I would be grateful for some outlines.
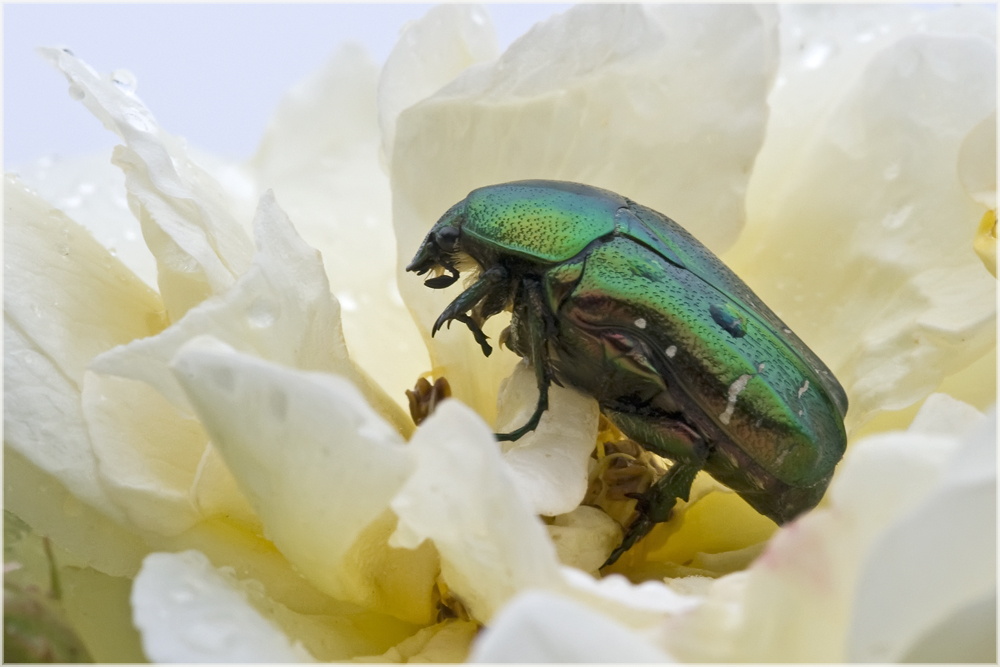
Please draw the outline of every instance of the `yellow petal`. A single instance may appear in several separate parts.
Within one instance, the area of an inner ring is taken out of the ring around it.
[[[974,248],[986,268],[996,279],[997,275],[996,245],[997,245],[996,210],[989,210],[983,216],[975,235]]]

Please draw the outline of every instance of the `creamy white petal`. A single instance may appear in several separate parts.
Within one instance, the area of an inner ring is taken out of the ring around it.
[[[778,62],[774,12],[746,6],[692,6],[580,5],[535,26],[493,64],[468,69],[453,82],[401,114],[397,121],[391,171],[401,293],[425,335],[459,287],[432,294],[417,278],[401,273],[431,225],[449,208],[478,186],[526,178],[546,178],[579,181],[611,189],[676,218],[710,246],[720,250],[734,241],[743,221],[743,196],[754,157],[763,140],[767,91]],[[456,395],[493,423],[496,389],[513,365],[512,355],[497,352],[487,361],[463,326],[440,332],[431,346],[433,365],[448,377]],[[484,329],[495,340],[505,323],[499,316]]]
[[[490,625],[475,642],[470,662],[482,663],[671,663],[675,661],[669,655],[653,645],[640,635],[608,618],[565,597],[542,591],[529,591],[518,596],[501,610]]]
[[[995,110],[995,43],[981,37],[982,11],[959,12],[962,33],[934,26],[928,17],[922,34],[912,8],[852,10],[856,8],[788,10],[816,13],[814,20],[789,26],[789,34],[809,32],[809,40],[785,44],[785,85],[776,92],[768,141],[748,193],[749,224],[744,235],[725,259],[831,367],[850,395],[849,427],[855,428],[879,410],[902,408],[926,396],[942,380],[984,354],[995,343],[995,282],[968,248],[985,209],[967,195],[958,178],[958,151],[968,133]],[[846,18],[870,22],[876,36],[882,23],[890,37],[857,42],[867,32],[845,30]],[[803,61],[800,49],[813,50],[818,66]],[[845,21],[823,21],[824,12],[843,17]]]
[[[159,287],[171,319],[175,322],[190,308],[210,295],[226,290],[249,265],[253,252],[251,241],[229,212],[230,204],[223,190],[207,173],[187,158],[182,143],[162,130],[130,86],[116,81],[114,75],[103,77],[65,49],[42,48],[39,52],[70,80],[71,95],[80,100],[104,125],[122,138],[126,144],[115,149],[113,160],[125,173],[130,207],[141,223],[145,240],[157,261]]]
[[[949,616],[996,594],[996,540],[997,536],[996,487],[996,412],[992,411],[965,440],[948,464],[940,481],[918,506],[883,531],[873,543],[859,573],[851,615],[848,659],[860,662],[887,662],[900,660],[922,636],[948,620]],[[977,638],[979,644],[988,643],[992,635],[995,656],[995,625],[991,635]]]
[[[204,430],[196,420],[180,413],[155,390],[145,383],[87,372],[83,380],[82,407],[98,464],[100,479],[108,493],[125,513],[132,524],[142,529],[168,535],[177,535],[207,516],[225,516],[235,522],[254,528],[259,524],[244,496],[240,493],[227,467],[211,465],[213,449]]]
[[[576,568],[595,576],[612,552],[622,542],[623,532],[620,525],[599,508],[581,505],[570,512],[553,518],[553,522],[546,527],[556,549],[560,562],[564,565]]]
[[[960,526],[968,524],[953,513],[932,522],[927,510],[922,512],[946,478],[945,468],[961,464],[956,437],[898,432],[872,436],[854,444],[841,464],[828,495],[828,504],[780,529],[759,558],[746,571],[720,578],[709,589],[701,606],[670,621],[665,627],[664,643],[679,659],[722,662],[739,661],[765,662],[800,661],[838,662],[848,659],[848,637],[857,600],[867,595],[859,587],[865,564],[879,549],[878,545],[902,523],[920,517],[917,533],[930,540],[948,530],[947,521]],[[920,550],[904,555],[896,551],[891,565],[904,577],[910,571],[930,582],[951,570],[950,563],[924,561]],[[959,552],[978,548],[978,541],[959,534],[949,547]],[[872,594],[883,589],[872,583]],[[896,604],[886,598],[881,604]],[[969,507],[953,507],[967,512]]]
[[[334,372],[348,377],[383,414],[404,434],[413,427],[403,411],[349,359],[339,322],[340,306],[331,294],[319,253],[300,238],[270,191],[261,197],[254,225],[259,250],[251,267],[228,292],[205,301],[189,311],[186,316],[159,335],[115,349],[95,360],[92,367],[95,371],[144,381],[154,387],[176,406],[191,412],[184,394],[167,366],[183,343],[198,335],[209,334],[241,350],[297,368]]]
[[[385,517],[387,506],[413,469],[412,454],[398,433],[369,406],[356,387],[342,377],[294,370],[239,353],[216,340],[207,337],[194,339],[177,354],[172,367],[205,427],[263,523],[266,535],[311,583],[332,596],[424,623],[431,614],[430,595],[437,562],[432,551],[386,550],[384,540],[394,527]]]
[[[143,649],[149,659],[156,662],[312,662],[312,656],[300,645],[293,644],[284,634],[251,606],[235,581],[216,570],[204,555],[196,551],[188,551],[177,554],[155,553],[147,556],[133,586],[132,599],[134,623],[142,634]]]
[[[93,356],[114,346],[159,331],[165,324],[161,300],[80,226],[29,191],[14,178],[5,179],[5,265],[4,316],[5,344],[5,442],[42,469],[58,478],[81,499],[113,517],[122,518],[98,482],[94,457],[80,405],[84,369]]]
[[[983,418],[983,414],[970,405],[943,393],[936,393],[928,396],[908,428],[908,432],[917,433],[949,435],[957,437],[965,435],[967,431],[979,425]]]
[[[434,93],[470,66],[492,60],[499,55],[495,34],[488,10],[482,5],[444,4],[431,8],[423,17],[405,26],[380,75],[378,89],[378,113],[382,139],[381,150],[387,164],[391,163],[392,150],[394,145],[396,120],[401,112]]]
[[[25,185],[32,189],[53,206],[69,214],[138,277],[155,290],[157,283],[156,261],[144,241],[140,224],[128,208],[124,176],[120,169],[111,164],[111,151],[76,157],[54,156],[42,158],[17,170],[17,174]]]
[[[414,549],[426,540],[432,541],[441,557],[441,573],[448,587],[465,605],[476,619],[485,622],[509,599],[524,588],[558,585],[559,576],[556,552],[543,525],[519,493],[489,428],[473,411],[457,400],[448,400],[440,404],[435,412],[422,424],[408,444],[416,463],[415,469],[392,501],[391,508],[399,518],[399,525],[389,544]]]
[[[537,428],[513,442],[500,443],[504,459],[514,473],[514,482],[519,492],[536,514],[552,516],[569,512],[578,506],[586,493],[588,481],[588,463],[596,442],[599,409],[596,400],[576,390],[552,385],[549,390],[549,408],[543,415]],[[498,400],[497,432],[504,433],[522,427],[533,414],[538,400],[538,390],[534,370],[525,360],[516,366],[513,374],[501,384]]]
[[[345,46],[339,49],[324,68],[292,89],[279,105],[257,154],[246,166],[259,192],[272,188],[307,243],[320,251],[332,291],[340,303],[344,337],[352,358],[401,405],[406,405],[405,390],[412,388],[418,376],[431,368],[426,349],[411,316],[399,296],[395,275],[396,259],[388,179],[378,163],[379,132],[376,115],[377,68],[360,46]]]

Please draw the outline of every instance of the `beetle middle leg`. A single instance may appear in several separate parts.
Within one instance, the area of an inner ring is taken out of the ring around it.
[[[612,564],[638,541],[650,532],[655,525],[668,520],[677,499],[688,500],[691,487],[696,475],[704,466],[710,450],[706,441],[690,426],[665,415],[657,417],[605,409],[605,414],[628,436],[642,443],[645,448],[675,461],[665,475],[643,494],[637,498],[637,508],[640,515],[629,528],[621,545],[613,551],[602,567]]]
[[[441,327],[453,320],[457,320],[466,324],[473,334],[476,341],[481,347],[485,356],[490,356],[492,348],[487,341],[487,337],[482,330],[479,324],[471,317],[467,313],[486,297],[499,285],[507,279],[507,271],[501,267],[495,267],[483,273],[475,283],[459,295],[440,315],[432,328],[431,334],[432,338]]]
[[[555,327],[552,317],[545,305],[541,286],[537,281],[525,280],[523,284],[529,307],[525,311],[529,342],[530,360],[534,365],[539,396],[535,411],[526,424],[512,432],[500,434],[494,434],[498,441],[515,441],[536,428],[542,415],[548,408],[548,389],[554,378],[551,368],[548,350],[548,340],[554,335]]]

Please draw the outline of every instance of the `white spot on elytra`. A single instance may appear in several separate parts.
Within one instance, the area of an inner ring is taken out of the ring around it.
[[[728,425],[734,411],[736,400],[740,393],[744,390],[752,376],[746,374],[741,376],[730,385],[728,392],[728,400],[726,410],[720,416],[720,421],[724,424]]]
[[[765,365],[766,364],[762,363],[758,366],[758,372],[763,372],[764,368],[765,370]]]
[[[674,345],[672,345],[667,348],[666,348],[665,352],[668,357],[669,358],[673,358],[675,355],[677,351],[677,347]]]
[[[638,328],[642,329],[646,328],[647,324],[647,321],[643,318],[638,318],[634,323]]]
[[[798,392],[798,396],[800,399],[803,395],[808,389],[809,388],[809,384],[808,380],[805,380],[803,385],[799,388]]]

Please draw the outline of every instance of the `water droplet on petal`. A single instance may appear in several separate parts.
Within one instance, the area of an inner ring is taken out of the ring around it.
[[[271,299],[264,297],[258,297],[252,303],[248,312],[248,320],[251,326],[255,328],[264,328],[269,327],[274,324],[280,314],[280,306]]]
[[[833,49],[832,45],[825,43],[817,43],[808,48],[803,55],[802,60],[802,67],[805,69],[817,69],[825,64],[825,63],[833,53]]]
[[[85,96],[85,92],[83,88],[78,85],[74,83],[70,85],[69,89],[69,93],[70,97],[74,100],[79,101],[83,100]]]
[[[343,310],[347,312],[352,312],[358,310],[358,302],[350,292],[342,291],[335,295],[340,303]]]
[[[119,69],[111,74],[111,80],[124,92],[131,95],[135,90],[137,86],[137,80],[134,74],[125,69]]]

